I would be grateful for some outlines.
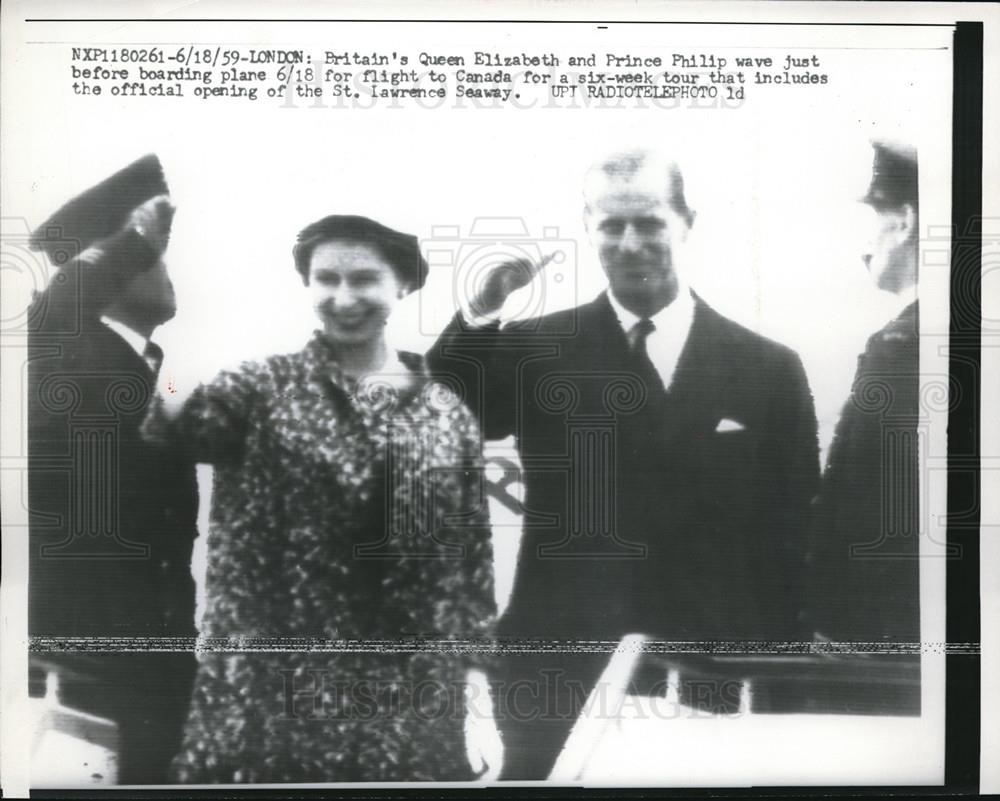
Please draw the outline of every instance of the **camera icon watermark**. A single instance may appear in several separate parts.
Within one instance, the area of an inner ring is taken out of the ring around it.
[[[452,307],[467,310],[475,298],[481,295],[485,284],[496,267],[504,264],[519,265],[519,269],[539,272],[525,284],[511,293],[504,304],[501,315],[504,319],[522,321],[529,330],[535,321],[554,309],[554,296],[560,295],[560,306],[576,306],[577,245],[574,240],[560,237],[558,227],[543,227],[539,234],[532,234],[526,222],[521,217],[477,217],[465,234],[459,225],[433,225],[431,236],[421,242],[421,247],[433,275],[435,270],[447,273]],[[422,334],[433,328],[429,324],[434,310],[421,307],[420,314]]]
[[[75,277],[59,269],[80,257],[81,243],[76,239],[63,237],[61,229],[56,228],[46,231],[42,237],[33,237],[26,220],[19,217],[8,217],[1,220],[2,234],[0,241],[0,269],[3,275],[4,288],[0,327],[5,336],[26,336],[30,332],[39,332],[45,328],[48,305],[45,290],[51,281],[71,282]],[[66,304],[73,313],[61,316],[59,323],[60,334],[78,333],[80,328],[79,304]],[[60,286],[60,291],[71,293],[75,289],[71,286]]]

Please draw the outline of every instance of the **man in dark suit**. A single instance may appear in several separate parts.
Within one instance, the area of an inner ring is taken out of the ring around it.
[[[29,487],[30,509],[29,625],[35,669],[58,675],[62,703],[116,721],[119,738],[118,766],[121,784],[167,782],[169,761],[176,752],[192,686],[195,663],[193,653],[142,653],[144,638],[194,636],[194,586],[189,564],[196,530],[197,490],[194,466],[143,440],[139,430],[154,386],[163,352],[149,339],[158,325],[175,315],[174,291],[162,259],[173,213],[158,160],[149,155],[63,206],[33,234],[32,245],[45,253],[57,269],[29,312]],[[124,638],[111,644],[92,638]]]
[[[543,779],[548,775],[583,702],[609,659],[607,651],[627,633],[639,632],[664,640],[731,641],[800,639],[800,561],[803,556],[802,518],[819,476],[815,412],[803,369],[796,354],[727,320],[690,291],[679,265],[679,253],[696,215],[687,206],[680,169],[652,152],[619,153],[594,165],[585,180],[585,223],[608,279],[609,290],[583,306],[507,327],[491,321],[511,291],[528,283],[542,266],[519,262],[500,265],[486,277],[464,313],[453,320],[430,354],[432,368],[455,379],[480,417],[487,438],[516,437],[526,485],[522,541],[512,597],[498,629],[508,645],[522,639],[537,653],[511,653],[504,658],[497,689],[498,721],[505,742],[504,779]]]
[[[837,425],[816,507],[817,524],[811,558],[810,585],[816,593],[810,604],[812,624],[820,636],[838,641],[917,644],[920,639],[918,434],[920,419],[919,394],[919,313],[916,292],[918,256],[918,176],[916,152],[909,146],[879,141],[871,143],[872,169],[869,187],[861,201],[869,213],[870,233],[863,260],[877,287],[898,297],[899,314],[870,338],[859,360],[852,391]]]

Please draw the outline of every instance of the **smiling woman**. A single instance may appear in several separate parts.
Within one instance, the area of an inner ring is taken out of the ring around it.
[[[303,350],[222,373],[171,411],[158,399],[146,422],[147,437],[166,440],[216,468],[202,637],[215,649],[202,653],[183,748],[173,767],[182,782],[273,782],[456,780],[473,778],[465,749],[463,696],[471,649],[442,641],[475,640],[489,633],[495,611],[490,533],[479,481],[481,444],[475,419],[450,391],[429,377],[420,357],[387,348],[384,323],[399,298],[422,285],[427,271],[415,239],[362,217],[334,216],[317,221],[301,231],[292,254],[322,326]]]
[[[375,368],[385,355],[384,328],[391,313],[400,299],[423,284],[427,270],[415,238],[397,232],[363,217],[333,215],[313,223],[302,231],[293,252],[297,269],[310,293],[314,310],[323,327],[325,336],[340,347],[342,356],[365,372]]]
[[[315,311],[323,323],[327,338],[346,346],[375,341],[379,338],[393,308],[405,292],[391,267],[369,246],[355,243],[329,242],[319,246],[311,257],[307,284],[311,291]]]

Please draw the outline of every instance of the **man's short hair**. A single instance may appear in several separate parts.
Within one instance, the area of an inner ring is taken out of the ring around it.
[[[620,180],[629,181],[645,170],[662,170],[664,179],[664,188],[668,202],[672,209],[683,217],[690,225],[693,221],[694,215],[686,201],[683,175],[677,162],[664,157],[655,151],[641,148],[637,148],[613,153],[599,160],[588,170],[584,183],[584,198],[589,210],[593,182],[600,180]]]
[[[370,246],[390,265],[402,283],[413,291],[423,286],[428,272],[428,266],[421,253],[417,237],[397,231],[366,217],[354,215],[330,215],[306,226],[299,234],[293,249],[293,256],[297,272],[307,281],[312,255],[317,246],[327,242],[340,241]]]

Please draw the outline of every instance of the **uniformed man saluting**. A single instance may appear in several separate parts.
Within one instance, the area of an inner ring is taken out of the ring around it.
[[[29,316],[29,490],[30,506],[29,633],[32,638],[33,665],[59,675],[62,703],[116,721],[119,735],[119,782],[128,784],[166,782],[169,761],[176,752],[196,666],[193,654],[144,652],[150,637],[194,636],[194,585],[189,566],[196,531],[197,489],[194,465],[141,439],[139,431],[164,354],[151,339],[156,327],[175,316],[175,294],[163,260],[173,214],[160,164],[155,156],[146,156],[66,204],[33,232],[32,247],[45,253],[55,268],[47,288],[36,297]]]

